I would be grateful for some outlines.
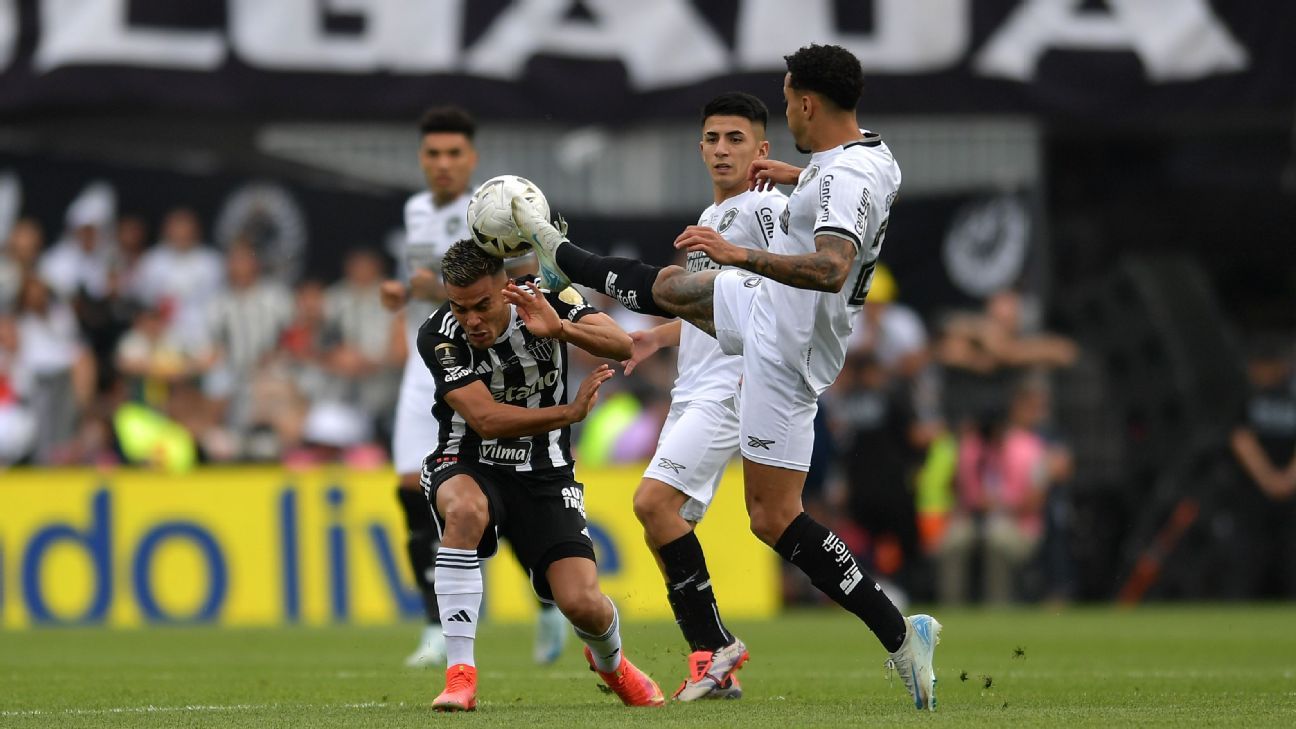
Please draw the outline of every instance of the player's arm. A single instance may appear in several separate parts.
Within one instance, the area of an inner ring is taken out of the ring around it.
[[[502,404],[495,401],[486,385],[478,379],[444,394],[445,401],[484,439],[506,438],[546,434],[570,425],[584,419],[596,403],[599,387],[615,374],[608,365],[601,365],[588,375],[579,388],[575,397],[568,404],[537,408],[531,408]]]
[[[688,226],[675,241],[676,249],[705,252],[715,263],[740,267],[784,284],[798,288],[837,293],[843,288],[857,250],[857,241],[835,234],[818,234],[815,238],[815,253],[788,255],[737,246],[729,242],[713,229],[703,226]]]
[[[569,289],[577,299],[577,303],[560,302],[566,310],[566,316],[561,316],[549,299],[533,286],[522,287],[511,281],[504,291],[505,297],[515,305],[527,329],[537,337],[554,338],[571,344],[595,356],[622,361],[632,356],[632,341],[629,335],[607,315],[589,308],[573,289]]]
[[[645,331],[636,331],[629,334],[632,340],[632,354],[630,358],[622,362],[625,374],[630,375],[637,366],[662,348],[679,346],[683,321],[675,319]]]

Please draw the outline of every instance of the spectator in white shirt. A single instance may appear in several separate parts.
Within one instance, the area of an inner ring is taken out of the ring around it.
[[[53,298],[47,285],[38,278],[30,277],[24,281],[19,298],[17,339],[20,344],[18,364],[31,378],[27,400],[38,422],[37,459],[42,460],[75,434],[79,414],[92,398],[95,384],[95,367],[93,358],[81,342],[76,319],[70,306]]]
[[[41,257],[38,268],[41,277],[60,298],[69,301],[80,295],[93,299],[100,299],[106,295],[112,248],[110,229],[114,213],[111,192],[95,194],[85,193],[68,208],[65,235]]]
[[[223,264],[219,253],[201,242],[201,226],[197,215],[189,208],[178,208],[169,212],[163,222],[160,241],[143,256],[133,275],[136,296],[145,304],[161,311],[168,317],[171,331],[193,347],[202,343],[197,338],[204,334],[207,309],[224,288]]]

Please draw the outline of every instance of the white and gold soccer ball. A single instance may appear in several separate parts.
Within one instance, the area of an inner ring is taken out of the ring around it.
[[[550,216],[549,205],[542,191],[531,181],[516,175],[500,175],[484,182],[475,191],[468,206],[467,217],[472,237],[479,247],[492,255],[502,258],[516,257],[528,253],[531,247],[529,242],[523,238],[512,217],[512,202],[515,197],[521,197],[536,208],[547,220]]]

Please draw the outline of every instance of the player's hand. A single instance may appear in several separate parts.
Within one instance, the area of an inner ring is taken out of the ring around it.
[[[541,338],[558,338],[561,332],[561,319],[553,307],[537,288],[529,284],[524,288],[510,281],[503,291],[504,298],[515,305],[524,325],[535,336]]]
[[[416,268],[411,274],[409,288],[411,297],[426,301],[437,302],[444,301],[445,297],[444,287],[438,274],[428,268]]]
[[[622,362],[625,375],[630,375],[639,364],[650,357],[661,348],[661,343],[652,329],[645,331],[636,331],[629,334],[632,341],[632,353],[631,358]]]
[[[755,159],[751,164],[747,173],[747,179],[750,190],[772,190],[778,184],[792,185],[797,183],[802,169],[791,164],[771,159]]]
[[[405,305],[408,297],[408,293],[405,286],[402,282],[395,280],[389,280],[382,282],[379,288],[380,301],[387,310],[394,312],[398,310]]]
[[[705,226],[687,226],[677,238],[674,244],[676,249],[686,250],[690,252],[699,251],[706,253],[715,263],[723,265],[735,265],[746,260],[746,250],[731,243],[713,229]]]
[[[598,392],[602,385],[615,374],[609,365],[603,364],[593,370],[582,382],[575,396],[569,404],[571,422],[578,422],[588,416],[598,400]]]

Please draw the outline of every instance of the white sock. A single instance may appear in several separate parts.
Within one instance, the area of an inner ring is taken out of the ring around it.
[[[441,546],[437,553],[434,583],[438,601],[441,624],[446,640],[447,667],[462,664],[475,666],[474,643],[483,589],[483,582],[479,559],[475,549],[457,549]]]
[[[620,664],[622,659],[621,648],[621,637],[619,631],[619,617],[614,603],[607,597],[609,603],[612,607],[613,614],[611,623],[604,633],[596,636],[585,633],[578,628],[574,628],[575,633],[590,649],[596,669],[600,672],[605,673],[613,672]]]

